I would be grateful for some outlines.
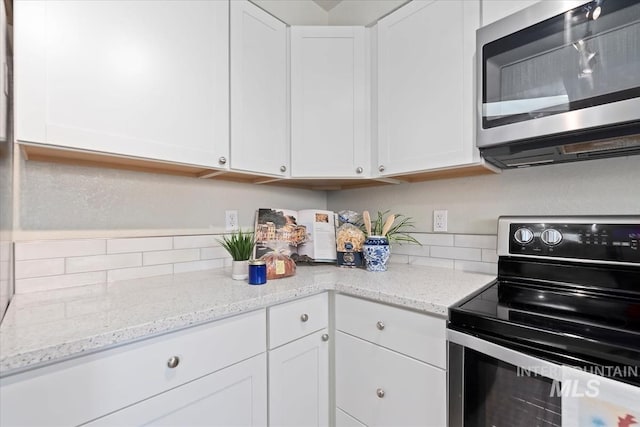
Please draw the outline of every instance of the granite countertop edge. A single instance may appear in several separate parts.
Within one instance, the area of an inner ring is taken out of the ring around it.
[[[445,303],[439,302],[437,298],[430,298],[429,292],[413,295],[411,286],[401,291],[395,290],[393,284],[385,285],[385,280],[375,280],[376,283],[365,285],[357,283],[363,279],[348,277],[363,273],[347,273],[344,278],[339,272],[346,270],[341,269],[312,277],[303,277],[296,283],[296,276],[288,279],[290,287],[265,294],[217,304],[207,308],[184,312],[173,316],[163,317],[90,334],[81,338],[76,338],[40,347],[23,349],[16,348],[4,353],[0,348],[0,378],[55,363],[83,356],[141,340],[158,336],[205,323],[260,309],[327,291],[332,291],[411,309],[440,317],[447,317],[448,307],[468,295],[484,287],[493,280],[493,276],[432,267],[414,267],[410,269],[393,266],[404,274],[402,279],[413,278],[419,283],[418,276],[436,272],[450,281],[443,286],[451,287],[450,291],[453,296]],[[189,273],[173,274],[171,280],[176,280],[182,275],[187,277]],[[464,282],[464,290],[458,289],[458,281]],[[2,327],[0,333],[5,333],[9,328]]]

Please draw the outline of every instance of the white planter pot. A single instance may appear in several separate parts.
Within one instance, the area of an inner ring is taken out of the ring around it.
[[[231,277],[235,280],[248,280],[248,259],[243,261],[232,261],[232,272]]]

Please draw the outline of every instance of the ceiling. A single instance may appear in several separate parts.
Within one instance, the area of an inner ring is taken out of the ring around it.
[[[341,0],[312,0],[326,11],[328,12],[337,5],[343,1]]]

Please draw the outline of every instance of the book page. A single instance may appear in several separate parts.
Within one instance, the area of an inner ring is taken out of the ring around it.
[[[307,228],[303,225],[298,224],[298,212],[292,210],[280,209],[261,208],[257,211],[255,230],[256,245],[254,251],[254,258],[257,259],[269,252],[278,252],[289,256],[293,253],[296,253],[299,247],[309,240],[309,236]]]
[[[308,210],[302,210],[298,212],[298,223],[306,227],[308,232],[310,241],[298,247],[298,255],[307,255],[315,261],[336,262],[335,221],[334,212],[323,210],[310,209]]]

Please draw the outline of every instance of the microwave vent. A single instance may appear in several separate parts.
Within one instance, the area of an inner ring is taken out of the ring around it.
[[[623,150],[640,147],[640,137],[633,138],[629,137],[627,138],[612,138],[604,140],[586,142],[570,144],[565,145],[560,147],[560,149],[563,154],[572,154],[576,155],[590,153],[614,150]]]

